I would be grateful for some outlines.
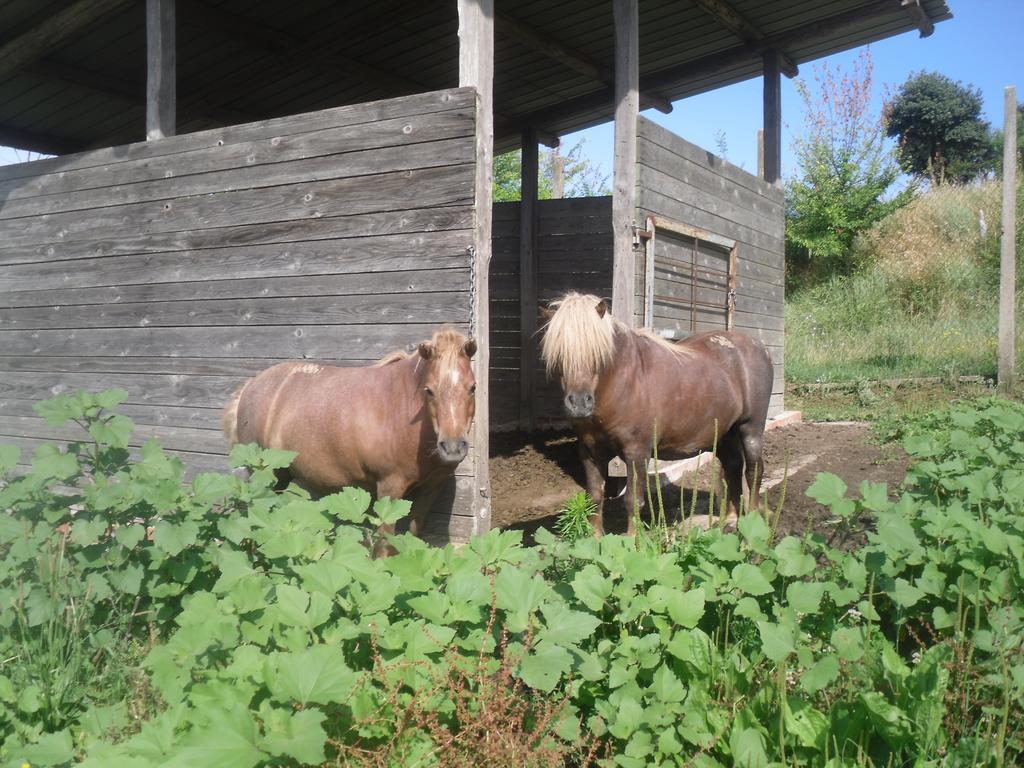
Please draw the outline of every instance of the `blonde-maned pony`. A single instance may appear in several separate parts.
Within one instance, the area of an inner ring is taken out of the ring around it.
[[[343,368],[306,362],[284,362],[265,370],[239,387],[224,408],[224,432],[230,444],[249,443],[297,452],[294,462],[279,478],[282,484],[292,481],[320,496],[348,486],[360,486],[381,497],[412,499],[410,531],[422,537],[427,512],[445,482],[468,453],[468,431],[475,414],[475,380],[470,361],[476,350],[476,342],[453,329],[443,328],[411,352],[395,351],[371,366]],[[381,528],[377,554],[391,551],[383,534],[394,533],[394,524]]]
[[[708,331],[674,344],[648,329],[635,330],[612,316],[606,303],[596,296],[570,292],[543,311],[548,318],[541,347],[547,373],[561,381],[565,409],[577,434],[589,492],[598,507],[590,522],[598,535],[603,532],[602,506],[609,458],[619,455],[627,462],[627,487],[628,533],[633,533],[635,514],[645,503],[637,480],[645,477],[656,439],[660,459],[684,458],[714,447],[724,469],[729,513],[734,515],[740,507],[744,469],[748,483],[751,507],[758,505],[762,460],[762,441],[774,375],[771,359],[761,342],[737,331]]]

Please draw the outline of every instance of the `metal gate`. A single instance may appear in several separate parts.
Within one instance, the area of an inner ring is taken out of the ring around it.
[[[646,228],[638,233],[640,239],[646,241],[646,255],[643,276],[644,283],[643,324],[667,338],[679,339],[700,331],[732,328],[735,305],[737,249],[736,241],[705,230],[663,218],[651,216],[646,219]]]

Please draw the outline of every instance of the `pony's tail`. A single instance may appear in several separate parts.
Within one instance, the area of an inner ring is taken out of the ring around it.
[[[243,392],[250,380],[247,380],[234,391],[224,408],[222,423],[223,431],[230,448],[238,443],[238,411],[239,405]]]

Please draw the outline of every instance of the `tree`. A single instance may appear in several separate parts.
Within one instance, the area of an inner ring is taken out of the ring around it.
[[[992,138],[993,169],[997,177],[1001,177],[1003,170],[1002,161],[1004,146],[1004,130],[993,130]],[[1019,171],[1024,171],[1024,103],[1017,103],[1017,162]]]
[[[583,154],[585,141],[581,138],[560,158],[563,165],[564,197],[583,197],[610,194],[606,176],[602,176],[591,160]],[[495,202],[516,201],[521,199],[521,149],[494,157],[494,187],[493,194]],[[538,199],[551,199],[554,187],[556,153],[550,150],[541,150],[539,156]]]
[[[993,167],[992,139],[989,124],[980,117],[982,102],[980,90],[954,81],[942,74],[920,72],[907,80],[886,108],[887,136],[898,138],[900,163],[906,171],[935,185],[951,182],[965,183],[981,177]]]
[[[873,65],[869,49],[865,50],[847,75],[826,65],[816,69],[813,85],[801,79],[795,83],[804,108],[805,134],[794,141],[799,173],[786,184],[786,244],[788,277],[798,280],[816,279],[853,270],[851,247],[855,236],[910,200],[914,193],[912,186],[892,196],[888,193],[900,174],[892,146],[887,143],[881,116],[870,109]]]

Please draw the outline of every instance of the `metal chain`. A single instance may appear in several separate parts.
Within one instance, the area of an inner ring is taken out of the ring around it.
[[[477,297],[477,273],[476,254],[475,247],[471,245],[467,247],[467,253],[469,257],[470,274],[469,283],[469,297],[470,315],[468,331],[468,335],[471,339],[476,337],[477,323],[476,317]]]

